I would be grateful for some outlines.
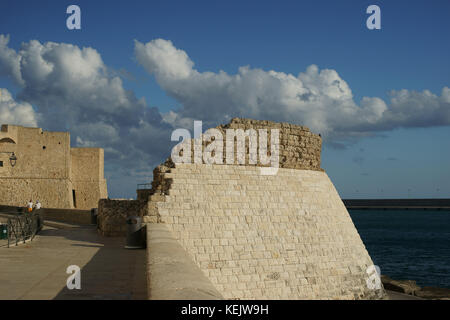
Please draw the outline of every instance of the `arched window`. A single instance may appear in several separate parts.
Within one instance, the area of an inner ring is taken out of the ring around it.
[[[16,144],[14,140],[10,138],[7,137],[5,138],[0,139],[0,143],[9,143]]]

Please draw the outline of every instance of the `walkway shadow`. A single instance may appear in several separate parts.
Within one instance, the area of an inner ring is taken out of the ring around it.
[[[147,299],[146,262],[146,254],[145,250],[130,250],[124,249],[125,242],[125,238],[112,238],[104,237],[98,234],[95,226],[81,226],[80,228],[60,229],[43,230],[39,235],[43,237],[63,237],[73,243],[69,244],[67,250],[73,249],[78,254],[80,254],[80,259],[88,259],[90,254],[94,254],[90,260],[83,266],[80,265],[81,269],[81,290],[74,289],[70,290],[65,286],[54,299],[67,300],[87,299],[110,300]],[[67,278],[71,275],[67,274]]]

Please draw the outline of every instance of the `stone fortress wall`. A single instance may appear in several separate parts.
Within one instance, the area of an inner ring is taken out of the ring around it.
[[[10,153],[0,153],[0,204],[15,206],[25,206],[30,199],[40,201],[45,208],[66,208],[89,209],[97,207],[99,198],[107,198],[107,188],[103,173],[103,149],[95,148],[70,148],[70,134],[66,132],[56,132],[44,131],[40,128],[32,128],[8,125],[2,125],[0,133],[0,152],[14,152],[17,158],[16,163],[13,167],[9,161]]]
[[[76,204],[77,208],[96,208],[99,200],[108,196],[106,179],[104,177],[104,150],[100,148],[71,148],[71,177],[72,187],[76,194]]]
[[[369,289],[366,282],[368,275],[366,271],[373,263],[346,209],[328,176],[320,167],[321,138],[304,127],[245,119],[233,119],[230,124],[217,128],[257,128],[280,128],[280,168],[276,175],[261,175],[258,166],[240,165],[175,164],[169,159],[155,169],[145,220],[148,230],[158,230],[153,224],[163,225],[206,277],[221,296],[227,299],[373,299],[384,298],[384,289]],[[158,263],[152,248],[148,248],[149,263],[148,268],[150,296],[166,296],[156,292],[162,285],[152,288],[152,276],[157,277],[164,268]],[[152,239],[156,244],[166,240],[167,234],[164,239]]]

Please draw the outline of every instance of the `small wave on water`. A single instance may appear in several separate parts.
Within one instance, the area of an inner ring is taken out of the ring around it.
[[[450,288],[450,211],[412,210],[349,210],[352,219],[374,263],[381,268],[381,273],[389,276],[394,279],[403,280],[415,280],[419,286],[429,286]]]

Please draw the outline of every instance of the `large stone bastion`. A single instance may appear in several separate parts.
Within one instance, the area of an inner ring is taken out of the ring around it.
[[[175,163],[170,159],[156,168],[144,219],[147,224],[148,236],[148,259],[149,295],[154,299],[195,297],[237,299],[376,299],[385,297],[383,288],[368,285],[369,272],[373,263],[347,211],[329,177],[320,167],[321,137],[310,132],[307,128],[290,124],[244,119],[233,119],[228,125],[218,126],[218,130],[235,129],[279,129],[279,168],[275,175],[261,175],[258,165],[236,164]],[[164,250],[161,244],[167,241],[178,249]],[[189,291],[189,296],[179,294],[184,290]],[[177,258],[182,251],[184,258]]]

